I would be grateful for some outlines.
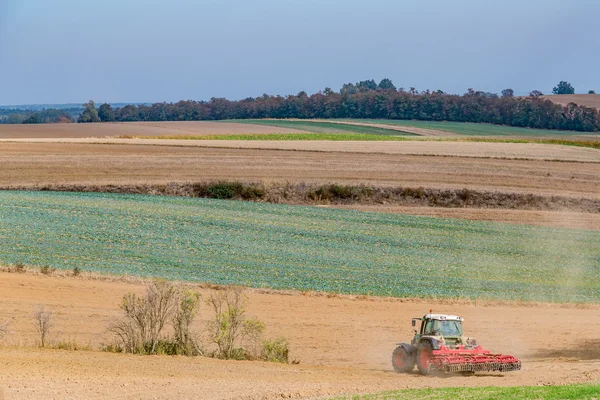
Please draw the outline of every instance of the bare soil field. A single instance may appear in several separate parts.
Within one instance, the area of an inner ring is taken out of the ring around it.
[[[600,199],[600,163],[562,162],[531,160],[513,160],[460,157],[440,157],[394,154],[373,154],[369,153],[292,151],[164,146],[76,144],[69,143],[0,143],[0,187],[54,184],[122,184],[188,182],[212,180],[232,180],[276,182],[309,182],[358,184],[365,183],[381,186],[398,186],[457,189],[467,188],[480,190],[567,196]]]
[[[23,138],[77,138],[127,136],[149,136],[221,134],[250,134],[273,133],[295,133],[300,131],[283,128],[245,124],[213,122],[207,121],[180,121],[176,122],[136,122],[114,123],[80,124],[42,124],[12,125],[0,124],[0,138],[8,139]]]
[[[143,292],[141,283],[37,275],[0,273],[0,320],[12,318],[11,332],[0,351],[0,389],[6,399],[51,398],[161,398],[256,399],[320,397],[346,393],[360,393],[394,389],[455,386],[509,386],[555,384],[597,381],[600,377],[600,354],[597,333],[600,329],[600,306],[522,305],[372,298],[333,297],[308,293],[264,293],[259,290],[249,290],[248,313],[266,322],[268,336],[285,336],[291,344],[291,358],[301,361],[298,366],[256,362],[222,361],[212,359],[157,356],[132,356],[89,351],[40,350],[33,348],[35,341],[32,313],[35,306],[42,304],[55,313],[52,340],[72,340],[95,348],[110,340],[106,333],[106,325],[119,314],[118,303],[126,292]],[[410,318],[424,315],[430,307],[439,312],[456,313],[466,318],[465,329],[488,348],[519,356],[523,362],[523,371],[503,374],[479,374],[475,376],[423,377],[415,373],[402,375],[393,372],[390,360],[395,343],[411,338]],[[204,307],[196,329],[201,332],[208,314]]]
[[[573,95],[553,95],[543,96],[543,98],[562,105],[566,105],[570,103],[574,103],[583,106],[600,109],[600,94],[575,94]]]

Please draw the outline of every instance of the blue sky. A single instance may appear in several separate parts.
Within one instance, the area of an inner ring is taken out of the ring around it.
[[[38,103],[77,103],[92,99],[102,102],[149,102],[188,99],[204,100],[215,96],[237,99],[264,94],[294,94],[302,90],[312,93],[328,86],[336,90],[345,82],[388,77],[398,86],[462,93],[468,88],[497,92],[511,86],[519,95],[537,89],[547,94],[559,80],[569,80],[579,93],[600,89],[599,52],[600,25],[596,20],[600,12],[600,2],[596,0],[265,0],[102,0],[0,0],[0,105]]]

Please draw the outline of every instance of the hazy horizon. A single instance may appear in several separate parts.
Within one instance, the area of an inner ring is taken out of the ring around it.
[[[547,95],[560,80],[568,80],[579,94],[600,89],[596,67],[600,56],[590,44],[600,35],[600,27],[593,21],[600,10],[600,4],[592,0],[533,0],[528,2],[509,0],[488,5],[476,0],[430,1],[358,0],[257,0],[251,3],[240,0],[173,0],[168,3],[148,0],[109,0],[93,3],[70,0],[1,0],[0,9],[0,105],[51,104],[79,104],[91,99],[98,102],[127,103],[172,102],[180,100],[207,100],[213,97],[225,97],[233,100],[269,94],[287,95],[305,91],[312,94],[328,86],[337,91],[344,83],[389,77],[397,87],[438,90],[460,94],[470,88],[497,93],[511,87],[517,95],[525,95],[536,88]]]

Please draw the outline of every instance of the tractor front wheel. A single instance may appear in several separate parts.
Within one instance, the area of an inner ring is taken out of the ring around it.
[[[392,364],[395,371],[401,373],[406,373],[412,371],[414,368],[415,363],[414,359],[407,351],[403,346],[398,346],[394,351],[392,357]]]
[[[425,341],[419,345],[417,353],[417,365],[419,372],[423,375],[430,375],[430,361],[433,354],[433,347],[429,341]]]

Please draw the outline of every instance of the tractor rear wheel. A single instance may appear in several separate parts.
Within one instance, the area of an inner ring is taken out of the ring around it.
[[[398,346],[394,351],[392,357],[392,364],[395,371],[401,373],[406,373],[412,371],[414,368],[415,363],[414,359],[407,351],[403,346]]]
[[[417,353],[416,361],[419,372],[423,375],[430,375],[430,360],[433,354],[433,347],[429,341],[425,341],[420,344]]]

